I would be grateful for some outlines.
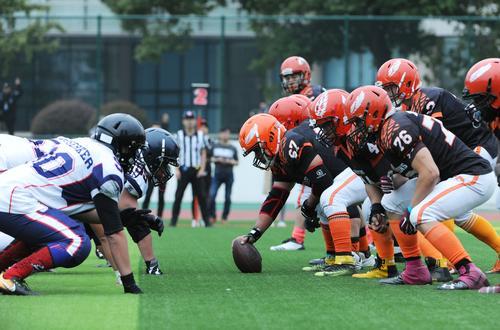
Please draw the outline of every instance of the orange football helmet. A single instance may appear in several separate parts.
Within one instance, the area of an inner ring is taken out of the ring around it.
[[[346,135],[350,128],[351,124],[347,122],[344,112],[344,109],[349,93],[341,89],[331,89],[322,93],[314,100],[309,108],[309,117],[313,126],[314,127],[319,129],[318,140],[328,147],[332,147],[332,144],[337,145],[342,144],[342,138]]]
[[[292,95],[285,97],[281,98],[274,102],[269,109],[269,113],[278,119],[280,123],[284,125],[287,130],[292,129],[308,118],[308,107],[311,102],[306,96],[302,95]]]
[[[311,70],[309,65],[307,61],[303,58],[299,56],[291,56],[284,60],[281,65],[280,72],[280,78],[284,92],[288,94],[298,94],[302,90],[307,87],[310,83],[311,75]]]
[[[489,58],[478,62],[471,67],[467,73],[464,83],[465,87],[463,91],[463,98],[472,100],[473,105],[480,110],[483,119],[489,122],[499,115],[498,111],[500,111],[500,58]]]
[[[395,58],[384,63],[379,69],[376,76],[376,81],[375,85],[381,87],[387,91],[391,100],[396,106],[400,106],[403,101],[412,97],[416,91],[420,89],[421,85],[421,82],[418,70],[415,64],[409,60],[401,58]]]
[[[239,143],[243,150],[243,156],[245,157],[254,151],[254,158],[253,165],[258,168],[266,170],[270,167],[278,151],[280,143],[287,129],[273,116],[269,114],[256,114],[248,119],[243,125],[240,130],[239,137]]]
[[[347,140],[353,150],[359,150],[365,146],[368,140],[370,135],[378,132],[382,124],[388,113],[393,107],[391,100],[387,92],[383,89],[376,86],[369,85],[360,87],[351,92],[347,100],[345,108],[345,113],[348,122],[352,123],[353,127],[347,136]]]

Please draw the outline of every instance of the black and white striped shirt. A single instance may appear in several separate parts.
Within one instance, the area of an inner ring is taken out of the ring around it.
[[[189,168],[190,167],[199,168],[201,163],[201,151],[206,148],[205,143],[205,139],[204,135],[202,131],[198,131],[193,134],[188,136],[184,130],[179,130],[177,133],[177,141],[180,148],[179,161],[181,166]]]

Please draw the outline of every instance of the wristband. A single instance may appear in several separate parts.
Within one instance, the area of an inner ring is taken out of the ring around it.
[[[259,228],[255,227],[253,228],[252,228],[248,234],[250,236],[254,239],[254,243],[255,242],[262,236],[262,232]]]

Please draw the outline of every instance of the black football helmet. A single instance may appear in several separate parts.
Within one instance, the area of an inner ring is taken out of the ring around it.
[[[125,173],[129,172],[135,163],[137,158],[139,149],[143,147],[145,143],[145,132],[143,126],[137,119],[130,115],[122,113],[115,113],[102,118],[98,123],[96,129],[92,137],[98,141],[110,147],[113,151]]]
[[[179,166],[178,159],[180,150],[178,145],[173,136],[166,130],[159,128],[149,128],[145,130],[146,138],[146,144],[142,151],[143,160],[145,164],[146,171],[150,174],[153,185],[158,186],[164,184],[173,176],[169,166],[170,165],[178,167]]]

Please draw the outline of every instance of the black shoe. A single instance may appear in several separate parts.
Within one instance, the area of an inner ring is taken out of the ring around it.
[[[433,258],[429,257],[425,257],[425,262],[428,268],[432,278],[433,282],[442,282],[444,283],[452,281],[453,279],[450,273],[445,261],[441,260],[437,260]]]
[[[163,273],[159,267],[159,264],[157,260],[155,259],[154,259],[150,261],[145,261],[146,267],[146,274],[151,275],[163,275]]]
[[[24,280],[16,278],[6,279],[3,277],[4,273],[0,273],[0,290],[3,294],[12,295],[20,295],[24,296],[33,295],[38,295],[38,293],[32,291]]]
[[[392,285],[404,285],[406,284],[403,279],[401,275],[401,274],[394,277],[380,280],[379,279],[379,283],[383,284]]]

